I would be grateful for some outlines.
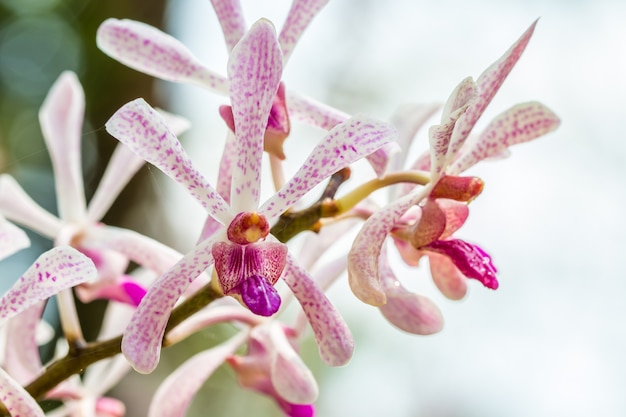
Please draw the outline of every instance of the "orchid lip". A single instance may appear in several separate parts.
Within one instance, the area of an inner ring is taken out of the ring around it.
[[[244,304],[255,314],[263,316],[270,316],[277,312],[281,304],[281,299],[277,291],[271,283],[265,277],[255,274],[242,281],[238,287]]]

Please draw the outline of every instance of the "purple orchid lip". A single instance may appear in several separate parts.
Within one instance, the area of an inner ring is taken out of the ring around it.
[[[459,239],[451,239],[447,240],[437,240],[422,248],[433,251],[449,257],[454,264],[466,277],[478,280],[486,287],[494,290],[498,288],[499,284],[496,275],[497,270],[493,264],[490,256],[482,249],[478,246]]]
[[[281,304],[281,299],[277,291],[271,283],[265,277],[255,274],[243,280],[237,288],[241,294],[242,300],[247,307],[254,313],[263,316],[270,316],[277,312]]]

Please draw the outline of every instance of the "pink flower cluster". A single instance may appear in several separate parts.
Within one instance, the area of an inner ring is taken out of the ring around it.
[[[367,304],[378,307],[386,319],[405,332],[424,335],[440,331],[444,320],[434,302],[405,288],[390,265],[388,250],[394,246],[408,266],[418,266],[427,257],[435,286],[450,300],[465,297],[468,277],[491,289],[498,288],[497,270],[489,254],[478,245],[454,236],[469,216],[469,203],[482,192],[483,180],[461,174],[483,159],[506,154],[510,146],[537,138],[557,128],[559,118],[539,102],[517,104],[493,119],[481,133],[473,133],[477,122],[528,44],[535,24],[475,80],[467,78],[456,87],[441,110],[440,120],[428,129],[429,149],[409,165],[406,158],[419,129],[438,111],[438,106],[418,105],[401,108],[389,123],[362,114],[350,115],[290,91],[282,79],[283,69],[302,33],[325,4],[324,0],[295,0],[278,35],[271,21],[261,19],[248,28],[238,0],[212,0],[230,53],[225,77],[205,66],[180,42],[155,28],[136,21],[111,19],[101,23],[96,42],[103,52],[129,67],[164,80],[194,84],[226,97],[230,103],[217,109],[229,131],[215,186],[206,179],[176,137],[189,127],[185,120],[153,108],[140,97],[121,107],[106,124],[106,131],[120,142],[93,198],[86,204],[81,171],[80,149],[84,96],[75,74],[64,72],[49,92],[40,112],[41,125],[54,168],[59,217],[52,215],[35,203],[9,174],[0,174],[0,257],[4,258],[29,244],[25,235],[13,222],[53,240],[55,248],[43,254],[0,300],[3,354],[0,358],[0,400],[12,415],[44,416],[42,409],[23,387],[45,374],[39,355],[36,335],[45,301],[56,295],[63,332],[71,349],[84,343],[71,288],[84,303],[99,298],[111,301],[99,340],[122,333],[121,354],[89,368],[83,378],[69,378],[45,396],[63,402],[50,416],[123,416],[125,404],[103,395],[131,369],[150,374],[158,364],[162,346],[177,343],[196,331],[218,323],[236,323],[238,331],[231,339],[193,356],[162,382],[153,399],[148,416],[183,416],[200,387],[222,363],[230,365],[242,387],[273,398],[286,416],[312,417],[319,387],[297,352],[308,323],[313,332],[322,361],[334,367],[349,363],[355,344],[347,323],[324,291],[346,271],[353,294]],[[207,218],[195,248],[183,255],[147,236],[99,222],[122,189],[145,161],[151,164],[185,188],[206,211]],[[372,177],[344,197],[331,196],[321,203],[336,210],[319,216],[315,234],[307,231],[306,251],[297,252],[272,228],[318,185],[363,157],[372,165]],[[283,179],[283,142],[289,138],[292,121],[308,123],[319,129],[321,138],[301,167],[288,179]],[[209,284],[221,297],[170,330],[167,326],[174,306]],[[351,248],[326,265],[318,261],[334,242],[357,224],[359,228]],[[268,155],[276,189],[272,196],[261,202],[264,154]],[[302,317],[289,325],[281,314],[293,298]],[[389,187],[385,204],[370,202],[368,194],[381,187]],[[131,261],[141,267],[131,275],[127,270]]]

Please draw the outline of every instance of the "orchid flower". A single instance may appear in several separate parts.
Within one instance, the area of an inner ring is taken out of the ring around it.
[[[390,300],[393,311],[388,311],[386,316],[405,317],[409,305],[396,304],[392,298],[406,295],[405,291],[397,292],[398,283],[388,266],[382,246],[390,232],[395,236],[410,235],[405,241],[410,242],[414,248],[406,248],[414,254],[403,253],[405,259],[416,261],[422,253],[415,249],[429,249],[433,277],[445,294],[452,298],[461,298],[465,293],[464,282],[460,283],[463,276],[479,279],[486,287],[497,288],[496,271],[489,256],[480,247],[449,237],[465,220],[468,214],[453,203],[444,208],[432,198],[446,196],[446,192],[437,194],[438,187],[449,188],[457,182],[454,176],[479,161],[505,151],[509,146],[534,139],[555,129],[559,123],[558,117],[543,105],[535,102],[520,104],[497,117],[476,140],[466,141],[472,129],[526,47],[535,27],[535,22],[502,57],[483,72],[476,82],[469,78],[462,81],[452,94],[444,107],[441,123],[429,129],[430,151],[428,158],[420,159],[413,167],[419,169],[430,168],[430,180],[426,186],[414,188],[369,217],[354,242],[348,258],[349,284],[357,297],[368,304],[384,307]],[[470,199],[483,189],[481,183],[459,180],[467,189]],[[411,214],[410,209],[422,202],[418,212]]]
[[[163,272],[177,261],[181,255],[166,246],[132,231],[103,225],[99,222],[124,187],[144,162],[122,145],[118,146],[90,203],[86,206],[83,186],[81,160],[81,129],[84,110],[84,93],[75,73],[65,71],[53,85],[41,108],[39,115],[43,135],[52,160],[57,196],[59,218],[52,215],[32,200],[9,174],[0,174],[0,212],[10,220],[25,226],[54,241],[56,245],[68,244],[80,250],[92,258],[98,268],[100,280],[77,288],[77,295],[85,302],[99,297],[137,305],[146,290],[124,274],[130,259],[159,273]],[[183,119],[168,115],[168,122],[178,131],[186,129],[186,123]]]
[[[11,356],[11,363],[6,362],[8,350],[3,361],[11,368],[0,368],[0,400],[12,416],[26,415],[36,417],[45,415],[35,400],[22,388],[21,380],[34,378],[43,368],[36,365],[41,363],[39,358],[38,347],[34,334],[34,326],[30,326],[32,314],[26,314],[33,311],[42,311],[44,302],[52,296],[82,283],[95,280],[97,276],[97,271],[93,262],[87,257],[69,246],[60,246],[50,250],[39,256],[33,264],[22,276],[0,299],[0,326],[12,325],[26,330],[31,329],[31,337],[11,338],[12,353],[20,350],[20,356]]]
[[[166,343],[171,343],[207,326],[222,322],[236,322],[242,329],[229,340],[217,346],[197,354],[188,360],[163,381],[154,396],[148,413],[149,417],[183,417],[191,401],[203,384],[223,362],[227,362],[236,372],[241,386],[272,398],[286,415],[299,417],[312,416],[313,410],[312,402],[317,398],[318,388],[311,372],[302,361],[295,350],[298,334],[292,329],[283,325],[272,318],[264,318],[256,315],[238,305],[224,305],[212,306],[193,316],[170,332],[166,339]],[[234,353],[242,344],[247,344],[247,354],[242,356]]]
[[[157,364],[162,340],[169,314],[180,294],[200,273],[215,263],[218,285],[226,295],[231,295],[256,314],[268,316],[274,314],[280,306],[280,299],[273,286],[281,275],[301,303],[314,329],[322,357],[330,364],[339,364],[347,362],[352,349],[351,337],[344,322],[322,292],[311,282],[307,274],[288,256],[287,247],[269,234],[270,227],[282,213],[323,180],[342,168],[370,153],[392,140],[395,131],[389,126],[359,115],[336,127],[320,142],[300,169],[276,194],[260,206],[260,180],[263,140],[267,116],[279,85],[282,68],[282,58],[273,26],[268,20],[260,19],[232,50],[228,68],[236,137],[236,161],[233,165],[231,201],[227,203],[198,171],[159,115],[140,98],[124,106],[106,123],[106,130],[134,151],[185,187],[222,226],[209,238],[205,240],[153,284],[139,306],[124,335],[122,350],[139,372],[151,372]]]

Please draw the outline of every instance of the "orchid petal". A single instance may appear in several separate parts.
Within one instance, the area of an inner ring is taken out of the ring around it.
[[[289,403],[304,404],[312,403],[317,399],[318,393],[318,388],[317,383],[312,373],[292,347],[285,335],[284,331],[278,327],[274,326],[270,331],[270,336],[273,343],[274,353],[270,367],[270,378],[277,394]]]
[[[536,25],[536,20],[526,31],[509,49],[502,57],[495,62],[481,74],[476,82],[479,94],[472,100],[466,112],[458,121],[453,132],[446,159],[448,163],[452,161],[465,141],[476,122],[482,114],[522,54],[528,43]]]
[[[459,83],[446,102],[442,111],[441,122],[444,123],[449,119],[453,117],[451,116],[460,109],[467,106],[478,95],[478,88],[472,77],[467,77]]]
[[[9,222],[4,217],[0,215],[0,260],[1,260],[13,254],[22,249],[30,246],[30,240],[23,230]]]
[[[0,400],[4,405],[9,413],[15,417],[23,416],[34,417],[45,417],[44,413],[33,397],[18,383],[6,373],[4,369],[0,368]]]
[[[382,178],[387,171],[389,163],[393,156],[403,152],[399,145],[395,142],[390,142],[375,151],[371,154],[366,156],[367,160],[374,170],[378,178]]]
[[[290,116],[294,119],[310,125],[318,127],[324,130],[330,130],[339,124],[347,121],[351,116],[337,109],[331,107],[325,104],[306,97],[287,92],[287,106]]]
[[[374,306],[384,305],[386,301],[384,290],[380,282],[378,260],[382,246],[387,236],[397,222],[410,207],[416,204],[428,195],[429,188],[422,188],[410,193],[374,213],[364,224],[354,241],[348,257],[348,276],[350,286],[353,292],[361,301]]]
[[[513,145],[530,141],[554,130],[559,126],[560,120],[552,111],[540,103],[536,102],[529,102],[516,105],[493,119],[487,127],[475,141],[463,148],[458,160],[451,165],[450,173],[461,173],[483,159],[497,156]]]
[[[119,143],[112,155],[98,186],[87,208],[87,221],[93,223],[101,220],[117,198],[122,190],[143,165],[146,162],[123,144]]]
[[[245,340],[247,334],[243,332],[238,335],[211,349],[196,354],[179,367],[164,380],[157,390],[150,405],[148,417],[180,417],[184,416],[194,396],[211,375]]]
[[[203,242],[192,251],[183,257],[179,262],[153,283],[132,317],[122,339],[122,351],[135,370],[143,374],[151,373],[158,364],[163,336],[172,309],[179,298],[192,281],[206,270],[213,262],[211,251],[214,240],[210,239]]]
[[[184,45],[174,38],[149,25],[139,22],[125,19],[121,20],[111,18],[104,21],[98,29],[96,41],[99,48],[106,54],[127,66],[143,73],[168,81],[189,83],[199,85],[224,96],[228,93],[228,84],[226,79],[203,66],[198,60]]]
[[[97,271],[92,261],[87,257],[71,247],[61,246],[52,249],[39,256],[35,262],[0,300],[0,320],[14,317],[33,305],[49,298],[59,292],[85,282],[96,279]]]
[[[210,0],[216,13],[224,35],[229,53],[244,35],[246,31],[246,25],[241,5],[239,0]]]
[[[3,368],[21,385],[25,385],[29,383],[42,372],[43,368],[40,357],[39,348],[37,341],[37,329],[46,302],[42,301],[35,304],[7,322],[6,339],[11,342],[6,344]]]
[[[160,169],[167,175],[187,188],[190,193],[214,218],[227,224],[231,217],[227,215],[229,208],[225,201],[213,188],[196,168],[178,140],[169,130],[163,118],[142,99],[137,99],[126,104],[116,112],[106,124],[106,129],[110,134],[129,147],[132,151]]]
[[[103,226],[89,229],[84,237],[83,244],[87,250],[92,249],[105,248],[113,250],[124,255],[141,266],[154,272],[159,275],[164,273],[182,258],[182,254],[155,240],[130,230],[109,226]]]
[[[231,205],[235,212],[253,210],[258,207],[260,195],[260,176],[263,151],[263,140],[271,108],[278,89],[282,72],[282,57],[273,25],[268,20],[262,19],[253,25],[249,32],[244,36],[232,51],[228,65],[228,75],[236,138],[236,144],[238,159],[232,170],[232,180]]]
[[[75,292],[77,296],[83,303],[87,303],[97,299],[103,299],[127,304],[136,307],[145,295],[146,289],[140,284],[123,276],[112,282],[100,280],[92,284],[84,284],[75,288]]]
[[[460,228],[465,222],[469,215],[469,209],[467,204],[447,199],[437,199],[437,203],[444,213],[446,218],[444,230],[440,236],[441,240],[450,236]]]
[[[43,135],[52,160],[57,197],[57,202],[60,218],[66,221],[80,221],[84,219],[85,213],[85,200],[81,160],[81,131],[83,122],[85,102],[84,92],[74,72],[67,71],[62,73],[50,90],[39,112],[39,119]]]
[[[295,175],[272,197],[263,205],[259,211],[265,214],[270,223],[319,183],[341,169],[369,154],[394,139],[396,134],[395,129],[389,124],[377,121],[366,116],[358,115],[332,129],[320,143],[315,148]]]
[[[290,56],[294,47],[307,27],[320,10],[328,3],[328,0],[294,0],[280,34],[279,37],[280,46],[284,57],[285,64]]]
[[[421,208],[421,216],[410,229],[410,242],[413,247],[419,248],[428,244],[440,238],[446,227],[446,218],[445,213],[433,198],[428,198]]]
[[[354,341],[347,325],[342,317],[323,292],[308,275],[292,258],[288,256],[283,278],[302,307],[313,330],[322,360],[330,366],[340,366],[346,364],[351,358],[354,347]]]
[[[432,278],[437,287],[446,298],[453,300],[459,300],[465,297],[467,290],[467,279],[452,262],[448,257],[439,254],[429,253],[428,256]]]
[[[450,114],[447,119],[440,124],[432,126],[429,130],[430,160],[430,168],[431,174],[434,182],[440,177],[443,172],[447,162],[446,157],[449,151],[450,143],[456,124],[467,110],[467,105],[457,109]]]
[[[396,278],[389,264],[386,251],[383,251],[379,258],[379,271],[387,299],[387,303],[379,308],[387,320],[400,329],[413,334],[425,335],[437,333],[442,329],[443,323],[443,318],[441,313],[437,306],[428,298],[408,291],[404,288]]]
[[[62,224],[60,220],[48,212],[31,199],[16,181],[14,178],[7,174],[0,174],[0,213],[13,222],[18,223],[35,231],[51,239],[55,238],[62,228]]]

